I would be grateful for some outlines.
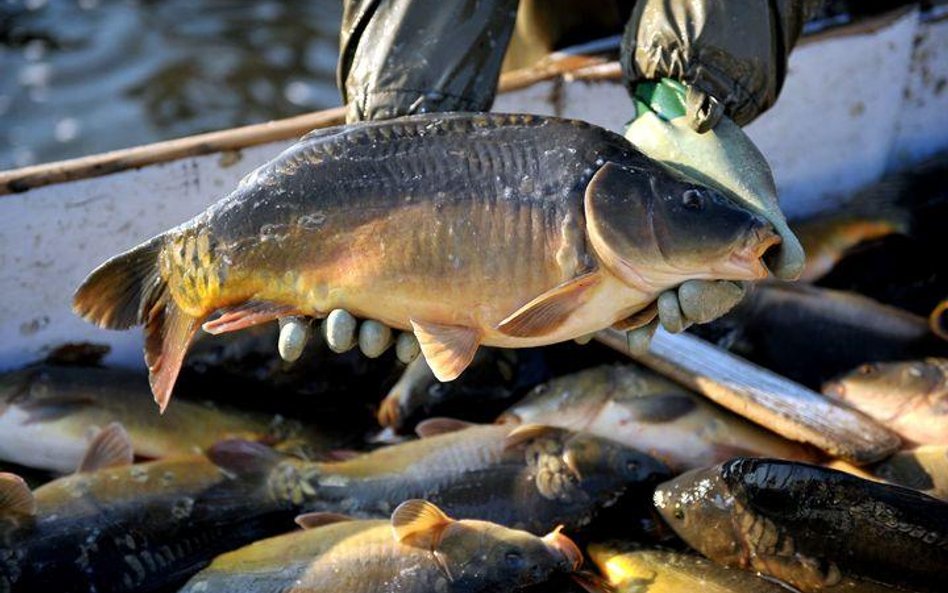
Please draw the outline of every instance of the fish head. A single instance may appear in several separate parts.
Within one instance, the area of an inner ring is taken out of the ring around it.
[[[762,260],[763,253],[781,241],[774,227],[764,218],[717,190],[701,184],[657,162],[649,167],[633,168],[607,163],[596,174],[586,188],[585,203],[588,236],[594,249],[607,268],[634,288],[663,289],[689,279],[754,280],[767,277],[768,271]]]
[[[472,520],[461,520],[453,523],[446,528],[436,551],[444,559],[446,571],[459,590],[464,590],[463,583],[489,581],[496,590],[509,591],[547,581],[556,574],[572,573],[582,565],[582,554],[574,542],[557,529],[541,538],[525,531],[509,528],[489,522]]]
[[[937,366],[926,361],[906,361],[908,362],[870,363],[861,365],[852,371],[835,380],[826,383],[822,388],[825,394],[845,402],[876,417],[894,417],[905,411],[912,402],[922,400],[937,391],[944,379],[941,369]]]
[[[507,424],[550,423],[573,430],[583,430],[593,421],[615,385],[613,368],[605,365],[553,379],[537,386],[525,397],[498,418],[498,423]]]
[[[655,491],[653,498],[654,506],[668,525],[688,544],[706,556],[720,562],[726,562],[741,556],[741,537],[732,517],[735,499],[722,475],[721,466],[690,471],[660,485]]]
[[[565,441],[561,457],[565,465],[577,481],[580,488],[589,495],[595,497],[610,493],[619,493],[639,485],[653,485],[671,476],[670,470],[661,462],[642,452],[617,442],[588,433],[579,432]]]

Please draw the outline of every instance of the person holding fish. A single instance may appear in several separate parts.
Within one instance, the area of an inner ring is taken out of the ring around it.
[[[620,54],[625,84],[635,99],[649,82],[668,78],[683,82],[686,129],[712,143],[722,118],[744,126],[775,103],[786,74],[788,57],[808,16],[821,3],[817,0],[788,0],[775,2],[704,0],[519,0],[349,0],[345,3],[338,80],[347,110],[347,122],[386,119],[415,113],[489,110],[493,102],[502,65],[532,60],[564,45],[620,32],[625,22]],[[636,331],[645,345],[659,323],[674,333],[694,323],[705,323],[725,313],[744,297],[743,285],[728,282],[695,281],[661,295],[657,319]],[[380,356],[393,342],[391,329],[373,319],[359,323],[346,310],[331,311],[322,328],[330,348],[341,353],[358,345],[366,357]],[[773,200],[765,216],[777,225],[782,241],[781,251],[768,261],[774,274],[784,279],[796,278],[803,266],[803,251]],[[297,317],[282,319],[279,352],[288,362],[297,359],[310,335],[310,320]],[[402,333],[394,341],[399,359],[409,363],[420,351],[411,333]],[[701,164],[714,161],[699,147]],[[731,138],[717,131],[723,145]]]
[[[308,338],[309,318],[324,318],[329,347],[340,351],[353,347],[357,316],[368,320],[357,330],[362,351],[376,357],[391,344],[391,328],[409,332],[398,338],[400,358],[409,360],[419,349],[437,379],[450,382],[468,367],[480,345],[519,349],[578,339],[610,326],[648,338],[659,323],[674,331],[721,315],[742,297],[742,282],[767,277],[796,278],[802,269],[803,251],[780,211],[767,164],[737,129],[775,101],[785,72],[787,55],[800,32],[808,3],[715,2],[710,0],[642,1],[632,12],[622,44],[622,60],[639,112],[626,138],[585,122],[533,115],[484,113],[493,101],[501,60],[514,25],[515,0],[363,1],[346,4],[339,72],[350,125],[314,131],[242,180],[236,189],[201,214],[100,265],[76,291],[73,310],[89,321],[112,330],[144,325],[146,361],[156,402],[165,410],[190,341],[200,329],[216,335],[280,319],[280,354],[294,360]],[[646,149],[648,141],[668,136],[673,142]],[[677,163],[668,153],[695,157]],[[679,102],[660,99],[659,87]],[[752,186],[762,170],[763,190]]]

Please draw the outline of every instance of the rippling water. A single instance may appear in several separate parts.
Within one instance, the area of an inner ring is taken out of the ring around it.
[[[334,81],[341,7],[340,0],[252,1],[248,0],[0,0],[0,170],[56,160],[297,114],[340,104]]]

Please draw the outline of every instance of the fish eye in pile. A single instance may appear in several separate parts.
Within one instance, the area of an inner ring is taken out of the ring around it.
[[[682,203],[687,208],[695,210],[701,210],[704,206],[705,198],[701,191],[696,189],[689,189],[684,192],[682,196]]]

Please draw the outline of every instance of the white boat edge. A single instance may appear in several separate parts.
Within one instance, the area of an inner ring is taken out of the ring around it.
[[[0,371],[37,360],[62,343],[84,341],[109,344],[113,350],[107,362],[123,366],[142,366],[140,331],[113,332],[94,328],[71,312],[72,292],[87,273],[105,259],[195,215],[236,185],[243,175],[272,157],[309,128],[341,120],[341,108],[285,120],[192,137],[65,162],[0,173],[0,185],[7,190],[30,189],[0,197]],[[795,217],[830,208],[858,188],[878,180],[886,171],[900,168],[948,147],[948,11],[936,9],[929,13],[903,9],[865,23],[835,28],[808,38],[791,56],[788,78],[778,104],[746,129],[773,166],[785,211]],[[509,78],[493,110],[576,117],[620,132],[631,116],[631,103],[624,88],[614,77],[615,65],[598,64],[564,76],[540,72]]]

